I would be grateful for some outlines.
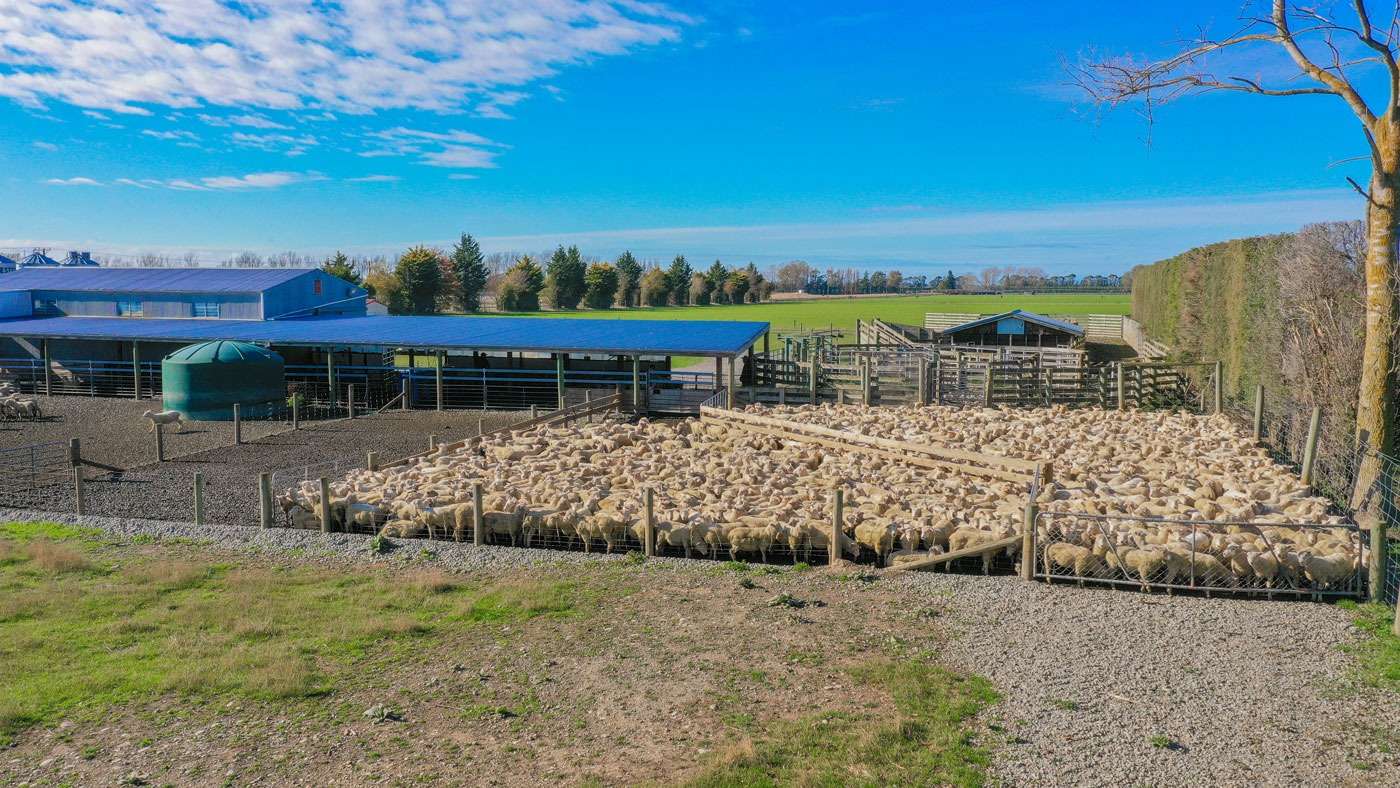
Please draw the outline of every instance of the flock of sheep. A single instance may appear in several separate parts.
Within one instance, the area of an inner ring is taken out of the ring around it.
[[[492,543],[613,551],[635,549],[642,541],[643,487],[653,490],[657,552],[712,558],[809,561],[824,558],[830,546],[834,489],[843,488],[847,502],[838,550],[849,559],[871,554],[882,566],[990,544],[1020,533],[1028,485],[947,468],[914,467],[893,457],[835,450],[709,421],[640,422],[538,427],[522,433],[488,435],[381,471],[357,470],[331,484],[329,528],[470,541],[474,529],[473,482],[483,484],[483,529]],[[1057,408],[1030,410],[936,407],[902,408],[820,405],[753,409],[769,416],[861,434],[1053,463],[1054,479],[1040,488],[1039,560],[1047,574],[1159,583],[1318,588],[1348,581],[1363,558],[1353,534],[1326,504],[1222,417]],[[307,482],[280,495],[281,507],[292,526],[319,528],[320,485]],[[1212,527],[1153,523],[1146,518],[1178,518],[1249,523]],[[982,552],[984,570],[1003,553],[1015,560],[1020,543]]]
[[[0,419],[9,420],[16,420],[25,419],[36,420],[42,418],[42,412],[35,398],[24,396],[10,381],[0,381]]]

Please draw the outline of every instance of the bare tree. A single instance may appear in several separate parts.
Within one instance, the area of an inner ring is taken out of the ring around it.
[[[1069,68],[1072,79],[1094,102],[1107,109],[1127,103],[1140,104],[1150,125],[1156,107],[1177,99],[1204,92],[1230,91],[1277,97],[1320,95],[1337,97],[1349,108],[1361,127],[1372,170],[1368,189],[1348,178],[1349,183],[1366,199],[1365,332],[1356,414],[1356,437],[1360,444],[1375,451],[1365,452],[1354,495],[1358,504],[1374,484],[1381,466],[1375,452],[1392,453],[1396,446],[1396,397],[1392,382],[1396,367],[1397,298],[1394,284],[1397,255],[1397,225],[1400,220],[1400,63],[1396,60],[1400,38],[1400,2],[1381,28],[1374,25],[1364,0],[1355,0],[1345,18],[1328,5],[1315,7],[1285,0],[1271,0],[1267,14],[1242,16],[1242,26],[1234,34],[1218,39],[1203,33],[1166,59],[1146,61],[1126,56],[1104,58],[1090,55]],[[1271,48],[1287,56],[1299,73],[1290,80],[1273,82],[1258,75],[1232,73],[1215,67],[1220,53],[1251,47]],[[1385,79],[1357,82],[1353,73],[1369,67],[1383,71]],[[1362,85],[1383,95],[1366,97]]]

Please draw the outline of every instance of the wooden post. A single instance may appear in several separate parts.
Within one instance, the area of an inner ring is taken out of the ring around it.
[[[444,375],[445,353],[440,350],[436,352],[436,376],[435,380],[436,390],[436,400],[435,410],[442,411],[444,407]]]
[[[929,367],[927,362],[920,361],[916,369],[916,385],[917,391],[915,400],[915,404],[919,406],[924,406],[928,404],[927,397],[928,392],[927,377]]]
[[[139,341],[133,340],[132,347],[133,399],[141,400],[141,373],[140,358]]]
[[[348,418],[353,420],[355,417],[355,384],[347,384],[347,414]]]
[[[477,435],[480,436],[484,434],[484,418],[479,416],[477,425],[478,429]]]
[[[265,529],[273,526],[273,508],[271,478],[271,474],[267,472],[259,473],[258,481],[260,508],[260,526]],[[324,484],[322,492],[325,497],[329,481],[323,479]],[[328,511],[328,502],[323,505]]]
[[[1043,471],[1041,466],[1037,464],[1035,481],[1031,483],[1028,493],[1028,499],[1024,512],[1022,538],[1022,556],[1021,573],[1022,579],[1030,581],[1034,579],[1036,559],[1036,522],[1038,515],[1038,503],[1035,499],[1035,495],[1039,488],[1039,481],[1042,477]]]
[[[81,458],[80,439],[74,438],[69,440],[69,457],[72,468],[73,476],[75,503],[75,514],[81,516],[86,514],[86,508],[83,465]]]
[[[992,360],[988,360],[986,363],[984,379],[984,407],[991,408],[993,405],[993,398],[994,368]]]
[[[1124,374],[1124,365],[1120,362],[1115,362],[1115,378],[1117,405],[1117,409],[1121,411],[1126,409],[1126,390]]]
[[[197,470],[194,475],[193,484],[193,517],[194,523],[198,526],[204,525],[205,519],[204,486],[205,482],[203,472]]]
[[[155,430],[154,435],[155,439],[156,457],[157,463],[165,461],[163,430],[163,424],[155,422],[154,426]]]
[[[429,451],[434,451],[437,449],[438,441],[438,437],[435,435],[429,435],[428,445],[429,447]]]
[[[51,370],[52,364],[48,339],[42,339],[41,346],[43,359],[44,375],[44,392],[45,396],[51,396],[52,392],[52,374]]]
[[[1213,382],[1214,380],[1213,393],[1213,412],[1217,414],[1221,413],[1223,408],[1223,363],[1217,360],[1214,365]]]
[[[478,481],[473,483],[472,492],[473,518],[473,544],[480,546],[484,544],[484,515],[483,492],[482,484]]]
[[[538,406],[532,402],[529,409],[530,413],[530,420],[533,421],[538,418]]]
[[[935,352],[933,360],[933,400],[934,404],[941,404],[942,400],[941,371],[941,353]]]
[[[650,487],[646,487],[643,492],[644,514],[644,526],[643,531],[644,551],[645,557],[653,557],[655,553],[655,527],[654,504],[654,490]]]
[[[374,472],[379,470],[378,452],[374,451],[368,451],[366,455],[366,466],[367,470]]]
[[[337,403],[337,388],[335,364],[334,349],[330,347],[326,354],[328,390],[328,402],[331,408],[335,408]]]
[[[632,404],[634,413],[639,413],[641,409],[640,358],[636,355],[631,356],[632,374]]]
[[[331,514],[330,501],[330,479],[324,476],[319,478],[320,500],[318,508],[321,530],[324,533],[330,531]]]
[[[809,362],[809,394],[811,404],[817,404],[819,391],[820,363],[814,354]]]
[[[1256,393],[1254,405],[1253,424],[1253,440],[1256,445],[1262,442],[1263,435],[1264,413],[1264,405],[1265,393],[1263,385],[1261,384],[1256,386]]]
[[[727,407],[732,410],[736,405],[736,394],[735,387],[736,383],[735,366],[736,357],[730,357],[726,372],[727,398]]]
[[[232,407],[233,425],[233,439],[234,445],[242,445],[242,439],[241,405],[235,402]]]
[[[410,376],[412,372],[411,367],[407,374],[401,380],[401,410],[406,411],[410,409],[411,403],[410,399],[411,395],[411,391]]]
[[[844,490],[838,486],[834,491],[833,511],[831,525],[831,531],[829,535],[829,565],[836,566],[841,559],[841,546],[844,535],[843,527],[844,513]]]
[[[1313,481],[1314,467],[1320,434],[1321,412],[1320,407],[1314,407],[1311,415],[1305,448],[1300,480],[1306,486],[1310,486]]]
[[[872,373],[869,357],[862,357],[860,369],[860,380],[862,401],[862,405],[868,407],[872,405]]]
[[[301,399],[300,392],[294,392],[292,396],[292,430],[299,430],[300,426],[300,405]]]
[[[1387,557],[1387,545],[1386,526],[1383,519],[1378,518],[1370,527],[1371,537],[1371,547],[1369,565],[1369,597],[1371,602],[1380,603],[1384,601],[1385,589],[1385,580]]]

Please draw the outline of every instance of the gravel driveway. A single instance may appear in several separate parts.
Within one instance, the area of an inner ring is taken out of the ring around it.
[[[1352,686],[1344,645],[1358,637],[1347,611],[1332,605],[1305,602],[1191,597],[1025,582],[1015,578],[913,573],[890,581],[907,585],[912,593],[949,596],[953,637],[945,653],[954,665],[989,677],[1004,694],[988,721],[1004,729],[1006,740],[995,754],[995,775],[1010,785],[1327,785],[1400,785],[1400,694]]]

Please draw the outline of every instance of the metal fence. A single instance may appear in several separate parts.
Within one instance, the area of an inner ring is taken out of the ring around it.
[[[129,361],[72,360],[53,359],[46,375],[43,360],[30,357],[17,358],[0,358],[0,379],[11,383],[22,392],[43,395],[68,395],[134,398],[139,380],[141,397],[149,397],[159,394],[161,384],[160,361],[142,361],[138,366]]]
[[[73,470],[69,445],[65,442],[45,442],[0,450],[0,505],[17,508],[50,507],[55,503],[62,504],[69,500],[63,495],[73,483]]]
[[[1369,547],[1364,532],[1353,525],[1218,522],[1052,512],[1039,512],[1036,523],[1037,556],[1036,579],[1097,583],[1143,588],[1273,596],[1350,597],[1361,595],[1365,587]]]

